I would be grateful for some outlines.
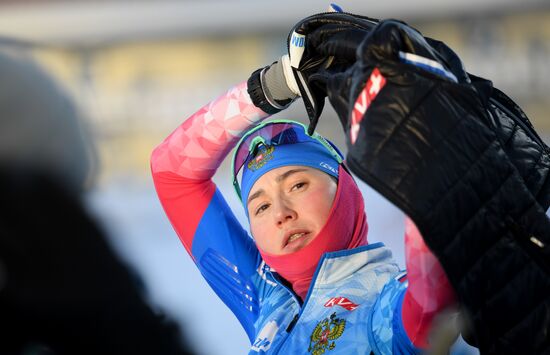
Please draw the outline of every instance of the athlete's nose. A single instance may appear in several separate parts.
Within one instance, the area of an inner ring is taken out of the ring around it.
[[[288,202],[283,199],[279,199],[273,202],[275,211],[274,216],[275,222],[278,227],[282,227],[289,221],[295,220],[297,218],[297,214],[295,210]]]

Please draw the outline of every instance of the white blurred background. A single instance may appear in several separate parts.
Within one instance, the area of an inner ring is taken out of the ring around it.
[[[150,302],[179,322],[186,337],[199,354],[242,354],[247,352],[248,341],[237,320],[208,287],[188,257],[164,215],[152,186],[148,159],[153,147],[196,110],[233,85],[247,79],[252,70],[271,63],[284,53],[288,31],[295,22],[308,15],[326,10],[329,2],[280,0],[271,2],[247,0],[205,1],[43,1],[0,1],[0,47],[16,51],[23,56],[35,60],[60,82],[75,101],[92,131],[100,162],[88,198],[90,208],[109,233],[112,244],[124,259],[138,271],[147,286]],[[488,78],[520,104],[547,142],[550,130],[550,3],[543,0],[465,0],[461,1],[407,0],[364,1],[343,0],[337,3],[347,11],[378,18],[399,18],[420,29],[424,35],[443,40],[459,54],[469,72]],[[403,215],[367,186],[361,185],[365,194],[370,241],[383,241],[392,248],[399,263],[403,265]],[[321,119],[319,131],[344,148],[340,127],[333,112],[328,108]],[[246,220],[233,194],[227,161],[214,178],[242,220]],[[305,111],[299,101],[277,117],[306,120]]]

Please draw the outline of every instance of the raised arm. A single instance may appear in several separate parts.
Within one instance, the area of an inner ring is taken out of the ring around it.
[[[216,187],[211,179],[219,166],[241,135],[251,125],[268,116],[266,113],[254,106],[247,92],[247,83],[241,83],[202,108],[186,120],[152,152],[151,165],[154,183],[162,205],[176,232],[190,255],[195,259],[200,256],[193,249],[197,229],[216,191]]]
[[[297,95],[288,88],[284,69],[285,56],[282,60],[253,73],[248,81],[238,85],[220,97],[205,106],[185,121],[154,150],[151,159],[151,166],[156,189],[162,204],[172,224],[190,255],[196,259],[198,250],[194,247],[196,231],[217,189],[211,179],[219,166],[240,137],[250,126],[283,109],[292,102]],[[231,212],[229,217],[234,218]]]
[[[151,159],[152,174],[157,193],[164,210],[179,238],[205,278],[220,298],[232,309],[250,337],[253,337],[253,324],[256,318],[257,304],[258,297],[253,282],[253,276],[259,262],[259,255],[254,244],[237,220],[211,178],[242,132],[253,123],[265,118],[267,114],[254,106],[247,92],[247,83],[241,83],[202,108],[185,121],[153,151]]]
[[[204,277],[218,295],[237,316],[250,338],[254,335],[253,326],[256,320],[259,300],[264,285],[262,281],[261,258],[254,243],[236,219],[233,213],[211,179],[217,169],[243,133],[251,126],[290,104],[296,95],[290,92],[286,86],[281,61],[253,73],[249,80],[238,85],[202,108],[186,120],[152,152],[151,166],[155,187],[161,203],[178,236]]]

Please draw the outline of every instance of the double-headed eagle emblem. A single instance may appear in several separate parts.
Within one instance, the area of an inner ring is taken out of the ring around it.
[[[334,349],[336,345],[334,341],[342,335],[345,329],[346,321],[336,317],[336,312],[318,323],[310,337],[310,344],[307,351],[314,355],[320,355],[325,353],[325,351]]]
[[[248,164],[248,168],[253,171],[255,171],[259,169],[264,166],[267,162],[273,158],[273,156],[274,146],[266,146],[262,144],[258,149],[258,151],[254,157],[250,160]]]

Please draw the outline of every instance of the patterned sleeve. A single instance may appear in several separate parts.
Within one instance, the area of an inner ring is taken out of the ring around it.
[[[413,221],[407,218],[406,222],[405,247],[407,274],[409,284],[402,303],[402,321],[407,334],[415,346],[425,348],[429,346],[428,339],[433,323],[437,315],[456,304],[456,297],[453,289],[440,263],[424,242],[422,236]]]
[[[411,220],[406,219],[405,246],[407,274],[390,281],[383,289],[373,309],[371,321],[372,333],[371,343],[378,349],[380,354],[412,354],[421,352],[429,347],[428,339],[434,319],[442,311],[456,304],[456,298],[453,290],[437,258],[433,255],[424,242],[419,230]]]
[[[242,83],[205,106],[185,121],[153,151],[151,159],[151,168],[156,191],[165,212],[180,240],[209,284],[217,294],[235,314],[251,339],[253,335],[253,324],[257,316],[258,295],[255,283],[256,271],[261,259],[254,243],[239,223],[223,197],[211,179],[219,166],[241,135],[253,124],[267,117],[267,114],[254,106],[247,92],[246,83]]]
[[[401,315],[401,308],[403,300],[408,284],[405,273],[390,280],[383,289],[372,309],[369,319],[369,341],[375,354],[421,354],[422,350],[414,345],[409,338],[403,326]]]

